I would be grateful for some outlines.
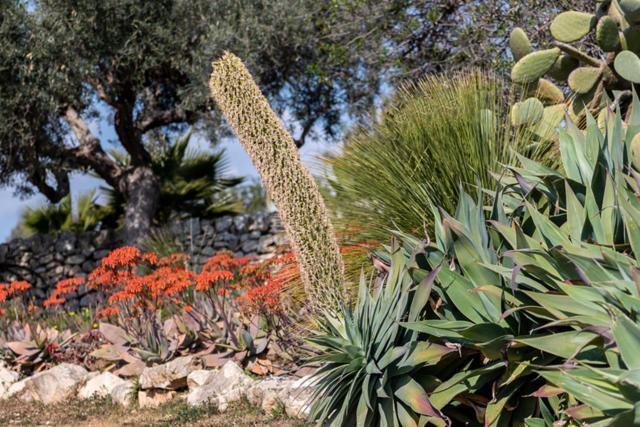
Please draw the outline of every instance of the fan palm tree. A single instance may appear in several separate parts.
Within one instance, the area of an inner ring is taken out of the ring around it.
[[[181,215],[207,219],[211,219],[222,215],[242,212],[243,206],[231,189],[242,182],[242,178],[228,177],[228,164],[224,156],[224,150],[213,153],[195,149],[189,147],[191,133],[187,133],[173,144],[160,147],[154,155],[153,164],[154,173],[161,179],[161,191],[158,210],[154,219],[156,225],[166,224],[170,219]],[[109,214],[105,221],[112,226],[117,226],[124,214],[126,203],[121,193],[115,191],[109,187],[102,187],[102,191],[106,195]],[[123,166],[129,163],[129,157],[123,152],[111,152],[112,157]]]
[[[96,191],[93,190],[78,197],[75,212],[73,208],[71,196],[66,196],[58,204],[49,204],[34,208],[28,208],[23,212],[21,221],[18,226],[26,235],[41,234],[50,234],[59,231],[87,231],[96,229],[109,212],[102,206],[96,203]]]

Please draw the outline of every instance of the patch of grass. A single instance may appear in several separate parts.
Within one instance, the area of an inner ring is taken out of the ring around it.
[[[163,408],[165,413],[169,414],[170,419],[162,422],[160,426],[167,427],[175,425],[189,425],[203,418],[208,418],[214,415],[219,415],[218,411],[216,407],[212,406],[191,407],[183,400],[174,400],[168,404]]]
[[[25,403],[14,399],[0,402],[0,426],[32,426],[41,425],[64,426],[101,427],[131,426],[140,427],[163,427],[167,426],[214,427],[246,426],[261,427],[301,427],[307,425],[304,421],[288,419],[283,410],[279,410],[270,415],[263,415],[260,409],[244,401],[230,405],[227,411],[221,414],[213,407],[192,408],[188,406],[183,395],[157,408],[138,409],[136,405],[129,408],[125,408],[112,404],[108,399],[95,399],[83,401],[73,400],[59,404],[46,406],[38,403]]]

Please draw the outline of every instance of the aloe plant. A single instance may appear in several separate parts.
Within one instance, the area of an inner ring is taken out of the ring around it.
[[[7,326],[6,332],[0,332],[0,359],[11,365],[20,372],[38,372],[56,361],[54,353],[60,351],[66,347],[76,335],[68,329],[62,331],[52,328],[44,328],[39,325],[32,326],[28,323],[22,323],[15,321]]]

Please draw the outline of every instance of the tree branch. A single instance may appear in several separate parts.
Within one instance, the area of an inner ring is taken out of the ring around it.
[[[135,127],[140,134],[143,134],[153,129],[173,123],[187,120],[193,114],[181,112],[176,109],[170,110],[154,110],[143,115],[136,121]]]
[[[65,157],[77,165],[90,168],[95,171],[98,175],[114,188],[122,190],[123,183],[121,179],[123,175],[124,171],[102,148],[98,139],[90,130],[87,124],[73,107],[67,107],[65,114],[65,118],[79,142],[80,146],[65,150]]]
[[[51,171],[56,183],[55,187],[51,186],[47,181],[47,171],[40,166],[36,159],[35,165],[31,169],[29,176],[29,181],[52,203],[58,203],[63,198],[69,194],[70,190],[70,185],[68,171],[59,169]]]
[[[134,92],[129,88],[124,88],[121,93],[121,97],[113,106],[116,111],[114,119],[114,127],[121,143],[130,156],[132,165],[139,166],[148,166],[151,162],[151,157],[145,148],[142,142],[142,133],[134,126],[133,117],[133,111],[136,97]]]

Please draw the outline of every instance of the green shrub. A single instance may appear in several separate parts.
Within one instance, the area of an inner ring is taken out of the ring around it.
[[[346,408],[331,406],[329,399],[320,397],[314,415],[345,425],[339,414],[354,414],[360,425],[375,425],[374,410],[391,425],[550,426],[559,425],[634,426],[640,418],[640,391],[638,347],[640,343],[640,293],[638,289],[638,264],[640,253],[640,189],[638,172],[632,167],[632,144],[640,128],[633,118],[625,132],[620,113],[608,122],[606,134],[601,133],[595,120],[589,117],[586,134],[573,125],[559,135],[564,173],[556,171],[521,156],[519,165],[510,167],[487,212],[480,190],[476,201],[463,192],[454,215],[434,210],[434,238],[426,242],[403,235],[403,248],[380,257],[393,268],[389,281],[403,284],[406,293],[392,307],[402,306],[403,314],[395,312],[388,324],[387,334],[374,332],[366,321],[354,322],[348,314],[321,338],[327,348],[340,346],[344,351],[327,351],[318,358],[324,363],[319,378],[322,395],[336,397],[331,388],[345,387],[338,378],[345,378],[350,392],[338,399]],[[422,388],[420,408],[430,408],[428,413],[398,401],[395,378],[400,372],[397,365],[407,357],[407,349],[420,345],[454,349],[436,364],[423,363],[411,366],[411,376]],[[403,337],[389,364],[381,363],[376,346],[359,350],[358,340],[369,335],[376,337]],[[407,306],[405,300],[423,289],[429,290],[427,303]],[[382,308],[377,296],[369,298],[363,293],[357,307]],[[360,366],[370,366],[358,376],[342,374]],[[376,394],[375,407],[367,395]]]
[[[328,179],[332,196],[329,200],[339,231],[348,237],[360,240],[386,240],[389,230],[397,229],[421,235],[425,227],[433,224],[430,206],[440,206],[448,210],[454,209],[461,187],[468,191],[479,182],[485,187],[494,187],[494,180],[491,175],[503,163],[510,163],[513,158],[513,150],[526,151],[535,156],[531,135],[523,133],[512,133],[502,87],[498,80],[477,72],[450,77],[430,77],[401,90],[371,128],[359,128],[347,139],[342,153],[325,159],[330,168]]]

